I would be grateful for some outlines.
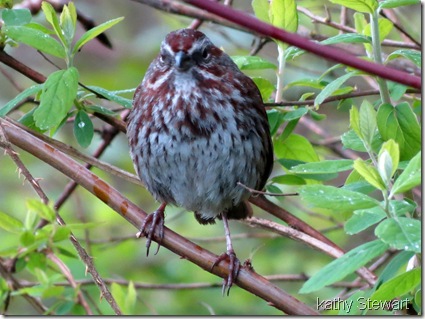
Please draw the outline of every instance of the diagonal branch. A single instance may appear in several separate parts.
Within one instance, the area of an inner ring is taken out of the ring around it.
[[[16,126],[12,122],[0,118],[0,123],[3,123],[4,130],[10,142],[42,160],[75,181],[104,202],[137,228],[141,225],[147,214],[123,196],[116,190],[94,174],[67,156],[50,145],[40,140]],[[240,271],[236,283],[240,287],[260,297],[279,309],[289,314],[307,315],[317,314],[317,312],[293,297],[250,269],[243,267]],[[161,245],[182,257],[189,260],[203,269],[223,278],[227,278],[228,262],[222,262],[211,270],[211,268],[217,258],[216,255],[206,250],[169,229],[165,228],[165,234],[162,240]],[[154,240],[158,240],[157,235]]]
[[[298,35],[273,26],[243,12],[221,4],[216,2],[201,0],[183,0],[188,3],[224,18],[232,22],[250,29],[263,35],[268,36],[313,53],[323,58],[347,65],[374,75],[399,83],[419,89],[421,89],[421,78],[398,70],[375,63],[364,60],[333,47],[318,44],[302,37]]]

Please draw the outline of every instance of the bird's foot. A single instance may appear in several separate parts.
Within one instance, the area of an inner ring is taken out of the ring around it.
[[[145,235],[147,239],[146,243],[147,253],[147,257],[149,254],[149,250],[151,245],[152,239],[154,235],[156,230],[158,230],[158,238],[159,236],[158,246],[155,255],[158,253],[160,246],[161,241],[164,235],[164,220],[165,218],[164,213],[166,205],[164,202],[156,211],[148,215],[143,222],[139,231],[136,235],[137,239]]]
[[[240,262],[236,256],[236,255],[233,250],[230,250],[218,256],[211,268],[211,270],[222,261],[228,259],[229,259],[229,272],[227,278],[224,278],[223,282],[222,291],[223,296],[227,288],[227,293],[225,294],[229,295],[230,289],[235,281],[238,275],[240,268]]]

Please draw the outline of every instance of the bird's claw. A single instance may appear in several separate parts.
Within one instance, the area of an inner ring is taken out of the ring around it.
[[[229,251],[224,253],[217,257],[211,268],[211,270],[222,261],[228,259],[229,259],[229,272],[227,278],[224,278],[223,283],[222,290],[222,294],[224,295],[227,288],[227,292],[226,294],[228,297],[231,288],[237,277],[240,269],[240,262],[233,251]]]
[[[149,254],[149,250],[151,245],[152,239],[154,235],[156,230],[158,229],[158,236],[159,240],[158,242],[158,246],[155,252],[155,256],[158,252],[160,247],[161,241],[164,236],[164,217],[165,219],[164,213],[165,205],[161,205],[154,213],[148,215],[143,222],[138,233],[136,235],[137,239],[145,235],[147,239],[146,243],[147,253],[147,257]]]

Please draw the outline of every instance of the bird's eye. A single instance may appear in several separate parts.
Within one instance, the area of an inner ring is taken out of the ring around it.
[[[208,59],[210,56],[210,54],[207,48],[205,48],[202,52],[202,58],[204,59]]]

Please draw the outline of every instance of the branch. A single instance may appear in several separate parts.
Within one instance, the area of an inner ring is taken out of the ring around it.
[[[1,62],[31,79],[37,83],[44,83],[46,79],[46,77],[38,72],[27,66],[6,53],[6,52],[0,49],[0,62]]]
[[[221,288],[223,283],[210,283],[206,282],[188,283],[180,283],[158,284],[139,282],[133,282],[135,289],[164,290],[187,290],[200,289]],[[265,278],[271,281],[282,282],[303,282],[309,279],[311,277],[302,273],[300,274],[288,274],[266,275]],[[344,282],[342,281],[329,285],[329,287],[340,288],[361,288],[365,286],[364,283]],[[104,279],[107,284],[116,284],[128,287],[130,281],[122,279]],[[79,285],[84,286],[96,284],[90,279],[74,280]],[[34,282],[21,282],[21,287],[33,287],[39,283]],[[70,282],[59,282],[54,284],[57,286],[62,286],[66,287],[70,286]]]
[[[113,209],[135,227],[139,228],[147,214],[123,196],[116,190],[97,176],[56,149],[19,128],[9,121],[0,118],[0,123],[3,123],[3,127],[10,142],[37,157],[58,170],[85,188]],[[317,314],[317,312],[274,285],[261,276],[246,267],[242,267],[236,280],[236,284],[242,288],[262,298],[277,308],[289,314]],[[161,245],[180,256],[194,263],[203,269],[223,278],[227,278],[228,268],[228,261],[222,262],[212,269],[211,268],[216,260],[217,256],[165,227]],[[154,240],[158,242],[159,238],[155,235]]]
[[[8,284],[12,291],[15,291],[21,289],[22,287],[19,281],[15,279],[7,268],[3,265],[3,261],[1,257],[0,258],[0,274],[2,278],[6,280]],[[40,301],[38,298],[34,297],[31,296],[26,293],[22,295],[33,307],[38,313],[43,314],[48,310]]]
[[[181,2],[170,0],[131,0],[134,2],[144,4],[154,8],[168,13],[175,14],[197,19],[199,21],[209,21],[238,30],[242,31],[249,32],[249,29],[244,28],[237,24],[232,23],[221,17],[192,7],[181,3]],[[197,26],[196,22],[192,27],[192,28]]]
[[[297,230],[293,228],[289,227],[264,219],[253,217],[251,217],[243,221],[249,225],[269,230],[284,236],[306,244],[311,247],[315,249],[323,252],[332,257],[337,258],[341,257],[345,253],[342,249],[337,246],[328,244],[324,242]],[[376,277],[370,270],[365,267],[360,267],[356,272],[372,286],[376,283]]]
[[[312,12],[305,8],[297,5],[297,10],[304,14],[310,18],[315,22],[332,27],[341,31],[349,33],[356,33],[355,29],[342,24],[339,24],[330,20],[330,19],[314,15]],[[382,43],[382,45],[387,46],[399,47],[420,50],[422,46],[411,43],[408,43],[386,39]]]
[[[333,47],[322,45],[306,39],[300,36],[275,27],[243,12],[234,9],[215,2],[200,0],[183,0],[188,3],[224,18],[266,36],[268,36],[313,53],[323,58],[347,65],[352,67],[378,76],[392,81],[416,88],[421,90],[421,78],[398,70],[375,63],[364,60]]]
[[[85,310],[87,315],[93,315],[93,314],[86,300],[85,300],[81,290],[77,289],[77,284],[74,279],[70,270],[63,261],[59,258],[51,251],[46,251],[45,253],[47,257],[48,258],[54,263],[55,263],[68,281],[72,288],[76,290],[77,290],[77,298],[78,302]]]
[[[91,259],[71,231],[70,236],[70,240],[77,251],[81,259],[85,264],[89,272],[95,280],[96,284],[109,304],[116,314],[120,315],[121,311],[118,306],[115,300],[97,271]],[[15,163],[20,171],[22,172],[26,179],[42,200],[44,204],[48,204],[49,200],[37,181],[31,174],[11,147],[10,143],[6,135],[4,124],[5,122],[0,121],[0,147],[4,148],[6,152],[12,159]],[[78,298],[88,314],[91,314],[91,310],[83,298],[82,294],[78,293]],[[65,225],[64,221],[57,212],[56,219],[60,225]],[[47,224],[47,220],[42,220],[36,228],[40,228]],[[69,272],[64,270],[63,272],[72,284],[72,276],[67,276]],[[62,262],[57,261],[58,266],[63,267],[60,269],[65,269],[66,265],[61,266]],[[32,305],[34,300],[27,299]],[[45,254],[50,258],[49,253]],[[54,260],[56,256],[52,256]]]
[[[360,97],[374,95],[379,95],[381,91],[377,90],[368,90],[366,91],[355,91],[348,93],[332,96],[329,97],[324,100],[321,105],[331,102],[343,100],[344,99]],[[315,105],[315,99],[310,99],[303,101],[290,101],[263,103],[267,107],[277,107],[292,106],[296,106]],[[406,92],[408,94],[420,94],[421,92],[417,90],[408,89]]]

